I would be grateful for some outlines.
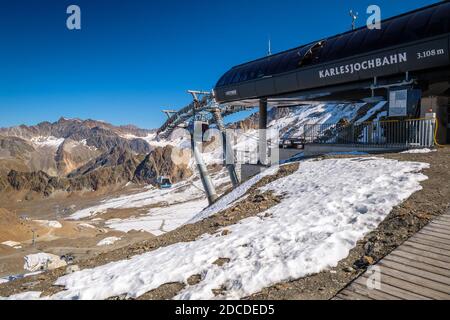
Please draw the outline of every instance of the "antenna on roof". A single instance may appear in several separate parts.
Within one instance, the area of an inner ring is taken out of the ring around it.
[[[272,55],[271,46],[271,38],[269,34],[268,43],[268,49],[267,56],[271,56]]]
[[[350,9],[349,14],[351,16],[352,20],[352,30],[355,30],[356,28],[356,21],[358,17],[358,12],[354,13],[352,9],[351,11]]]

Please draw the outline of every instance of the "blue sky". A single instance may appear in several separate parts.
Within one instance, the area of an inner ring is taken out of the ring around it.
[[[349,30],[350,21],[348,10],[352,8],[360,13],[359,26],[365,22],[367,5],[378,4],[385,18],[436,2],[423,0],[388,0],[382,1],[350,0],[319,0],[311,1],[289,0],[226,0],[185,0],[148,1],[140,0],[22,0],[0,2],[0,127],[57,120],[60,116],[97,119],[117,124],[133,124],[147,128],[157,127],[166,119],[160,110],[164,108],[179,108],[190,102],[186,89],[210,90],[222,74],[234,65],[266,55],[269,34],[272,40],[272,51],[277,52],[327,36]],[[79,5],[82,13],[82,31],[69,31],[66,27],[66,8],[71,4]]]

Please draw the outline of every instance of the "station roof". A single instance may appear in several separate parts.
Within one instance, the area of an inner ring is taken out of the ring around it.
[[[216,85],[216,88],[271,76],[295,70],[304,67],[328,62],[396,45],[432,37],[450,32],[450,2],[443,2],[387,19],[382,21],[380,30],[363,27],[355,30],[340,34],[286,51],[250,62],[233,67],[221,77]]]

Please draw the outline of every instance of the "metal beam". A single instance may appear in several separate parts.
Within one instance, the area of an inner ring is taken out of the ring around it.
[[[203,143],[203,137],[202,124],[198,125],[198,123],[194,123],[194,128],[191,137],[191,145],[194,156],[202,183],[210,205],[212,205],[218,198],[215,188],[212,182],[208,172],[207,167],[204,162],[200,151],[198,145]]]
[[[231,182],[232,182],[233,188],[237,188],[239,186],[240,182],[236,172],[235,165],[234,153],[230,142],[228,138],[225,126],[223,120],[220,109],[214,109],[212,113],[218,128],[222,134],[223,156],[224,164],[228,170]]]
[[[268,104],[266,99],[261,99],[259,103],[259,164],[266,165],[267,165],[267,126],[268,120],[267,118],[268,114]]]

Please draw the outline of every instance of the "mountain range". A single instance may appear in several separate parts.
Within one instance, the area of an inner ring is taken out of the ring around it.
[[[139,184],[156,184],[158,176],[169,176],[174,183],[185,179],[193,174],[194,166],[185,153],[190,145],[182,132],[174,131],[170,138],[160,141],[156,136],[156,130],[142,129],[132,125],[117,126],[101,121],[62,118],[53,123],[43,122],[34,126],[20,126],[8,128],[0,128],[0,193],[23,191],[25,198],[30,198],[34,194],[47,197],[58,191],[70,193],[80,191],[95,191],[105,188],[114,188],[131,182]],[[325,104],[287,108],[274,108],[269,111],[269,127],[279,130],[281,136],[293,136],[303,133],[303,124],[337,123],[345,118],[350,122],[377,120],[386,115],[386,105],[382,104],[349,104],[333,105]],[[237,128],[255,134],[258,122],[258,113],[243,120],[230,124],[229,128]],[[209,145],[209,150],[205,150],[205,161],[210,165],[221,161],[221,148]],[[257,136],[237,135],[237,144],[246,143]],[[175,151],[178,158],[187,158],[181,163],[174,163],[171,156]]]
[[[160,158],[169,156],[174,149],[174,146],[161,144],[155,139],[156,135],[154,130],[141,129],[131,125],[125,126],[115,126],[101,121],[60,118],[56,123],[44,122],[34,126],[20,126],[0,129],[0,191],[4,192],[13,191],[28,191],[40,194],[44,196],[49,196],[56,191],[72,192],[77,191],[95,191],[105,187],[122,185],[133,180],[137,182],[154,183],[159,175],[168,175],[175,181],[190,174],[190,170],[185,166],[162,166]]]

